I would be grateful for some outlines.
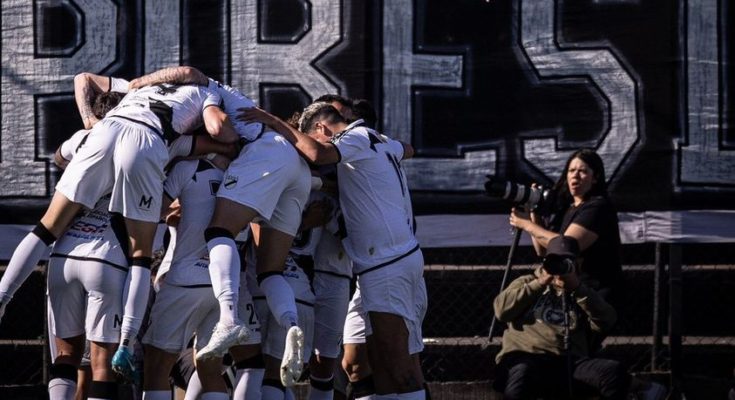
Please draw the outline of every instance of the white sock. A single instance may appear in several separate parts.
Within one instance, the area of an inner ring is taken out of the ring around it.
[[[202,393],[202,386],[196,370],[191,377],[188,383],[185,394],[185,400],[197,400]]]
[[[294,292],[281,273],[275,275],[271,275],[262,280],[259,285],[265,296],[270,310],[278,322],[284,329],[288,329],[294,325],[298,325],[297,311]]]
[[[130,346],[141,327],[147,306],[151,282],[151,272],[149,268],[136,265],[131,265],[126,281],[124,292],[124,311],[123,322],[121,328],[121,345]]]
[[[171,390],[153,390],[149,391],[143,391],[143,395],[142,400],[172,400],[172,394]]]
[[[0,280],[0,296],[6,299],[12,297],[25,280],[29,277],[45,252],[49,245],[36,234],[35,230],[26,235],[24,239],[19,243],[12,255],[4,274]]]
[[[262,382],[265,370],[261,368],[248,368],[246,369],[237,369],[236,378],[237,383],[234,391],[233,400],[261,400],[261,390]]]
[[[206,392],[201,395],[201,400],[229,400],[230,398],[228,394],[224,392]]]
[[[211,239],[207,243],[210,259],[209,272],[212,283],[212,288],[220,306],[220,315],[219,322],[229,325],[233,324],[236,319],[238,297],[239,295],[240,271],[240,262],[235,241],[231,238],[219,236]]]
[[[332,400],[334,395],[333,382],[333,377],[325,378],[318,378],[312,375],[309,379],[311,383],[309,395],[308,400]],[[330,385],[330,390],[323,390],[314,386],[315,383],[318,386]]]
[[[285,390],[282,388],[278,388],[273,386],[267,385],[263,385],[261,390],[262,396],[262,400],[285,400]]]
[[[355,398],[355,400],[374,400],[377,398],[375,394],[371,394],[371,395]]]
[[[76,381],[64,378],[54,378],[49,381],[48,387],[49,399],[55,400],[60,399],[74,399],[77,385]]]

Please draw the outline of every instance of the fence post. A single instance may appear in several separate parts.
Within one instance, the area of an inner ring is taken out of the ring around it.
[[[681,245],[672,243],[669,248],[669,284],[670,288],[669,295],[669,342],[671,373],[671,399],[681,399],[682,391],[682,301],[682,254]]]
[[[658,369],[658,359],[663,343],[663,332],[665,328],[665,320],[662,312],[663,297],[664,293],[662,289],[664,282],[664,271],[665,265],[663,253],[665,248],[663,243],[658,242],[655,246],[654,284],[652,338],[652,343],[650,369],[651,372],[656,372]]]

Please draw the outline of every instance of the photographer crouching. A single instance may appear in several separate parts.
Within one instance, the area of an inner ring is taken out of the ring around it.
[[[571,398],[575,395],[597,394],[604,399],[625,399],[631,378],[618,361],[588,357],[590,332],[603,333],[615,323],[616,311],[597,292],[581,282],[577,274],[579,249],[577,240],[568,236],[556,236],[548,241],[543,267],[539,268],[532,274],[517,278],[494,299],[494,311],[497,319],[508,324],[508,329],[504,332],[501,350],[496,359],[498,366],[494,388],[503,393],[505,399]]]

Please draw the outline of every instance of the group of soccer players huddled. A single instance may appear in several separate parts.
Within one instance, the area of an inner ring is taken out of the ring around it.
[[[180,363],[195,363],[196,372],[187,375],[186,399],[288,399],[294,396],[290,386],[308,379],[309,400],[345,398],[335,387],[335,377],[347,376],[349,399],[427,399],[419,355],[423,348],[421,328],[427,305],[423,257],[417,241],[409,191],[401,161],[413,156],[413,147],[375,131],[376,114],[368,102],[327,94],[285,121],[261,109],[237,89],[213,80],[193,67],[171,67],[129,81],[82,72],[74,78],[75,98],[84,126],[60,146],[54,161],[63,171],[45,215],[17,247],[0,282],[0,319],[13,295],[52,245],[48,266],[48,326],[53,358],[48,391],[51,399],[71,399],[83,392],[88,399],[118,399],[120,381],[133,382],[146,400],[173,399],[170,377]],[[166,221],[165,256],[154,264],[154,240],[161,221]],[[92,381],[82,384],[77,375],[86,346]]]

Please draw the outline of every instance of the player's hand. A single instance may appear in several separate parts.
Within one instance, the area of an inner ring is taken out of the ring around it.
[[[260,108],[256,107],[250,108],[238,108],[239,115],[235,118],[240,121],[251,123],[255,122],[264,124],[272,126],[277,122],[277,117]]]
[[[147,86],[142,78],[136,78],[130,81],[129,80],[128,89],[129,91],[132,90]]]
[[[302,217],[301,229],[304,230],[325,225],[331,217],[333,209],[332,203],[327,199],[321,199],[323,200],[312,201],[306,208]]]
[[[165,218],[166,225],[173,227],[177,227],[181,219],[181,206],[177,198],[170,205]]]

